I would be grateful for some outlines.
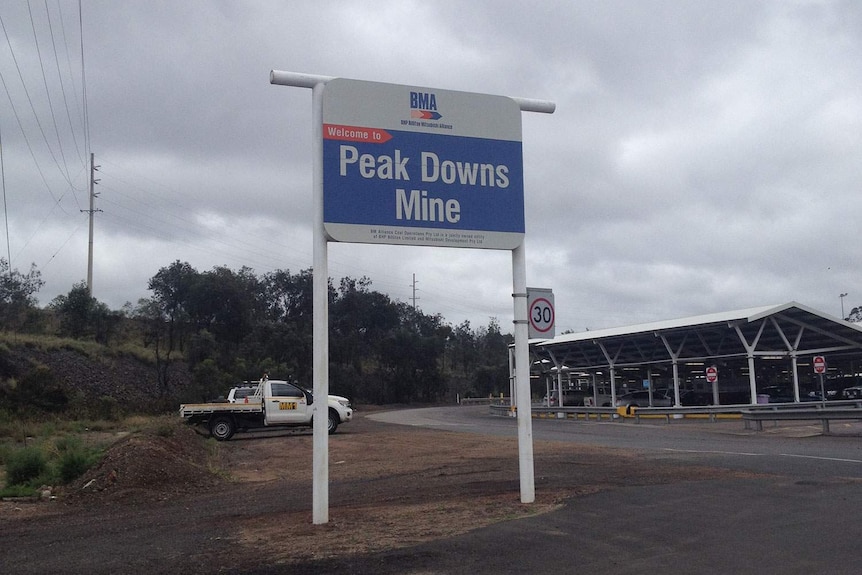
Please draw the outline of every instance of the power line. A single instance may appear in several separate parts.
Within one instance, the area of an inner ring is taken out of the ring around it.
[[[40,165],[22,122],[7,84],[1,72],[0,79],[8,98],[18,125],[34,163],[46,189],[55,203],[59,204],[59,201],[52,190]],[[43,131],[25,83],[13,49],[12,44],[1,16],[0,17],[0,27],[2,27],[12,58],[14,62],[32,110],[44,139],[44,131]]]
[[[59,153],[62,160],[62,167],[58,162],[58,168],[70,186],[72,185],[67,162],[64,154],[62,143],[51,96],[51,91],[48,85],[47,77],[42,56],[32,12],[29,0],[27,2],[34,42],[40,67],[40,69],[51,118],[57,140]],[[76,203],[77,205],[77,196],[75,196]]]
[[[81,153],[73,125],[64,83],[62,73],[61,73],[59,60],[50,12],[48,8],[47,0],[45,0],[45,6],[50,34],[54,55],[58,79],[60,85],[62,96],[70,131],[78,158],[81,159]],[[62,14],[60,14],[60,22],[62,30]],[[65,32],[63,32],[64,42],[65,47]],[[68,57],[68,49],[67,54]]]
[[[78,3],[79,24],[81,57],[81,70],[82,92],[82,98],[84,122],[85,152],[89,153],[91,149],[90,140],[90,132],[88,108],[86,84],[84,49],[83,20],[82,13],[81,0]]]
[[[3,154],[2,137],[2,125],[0,125],[0,184],[2,186],[5,226],[5,232],[7,247],[7,262],[9,267],[10,279],[12,276],[12,264],[10,242],[8,218],[8,212],[6,192],[4,160]]]

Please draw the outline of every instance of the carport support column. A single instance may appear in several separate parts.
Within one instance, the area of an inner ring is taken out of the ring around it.
[[[557,371],[556,382],[556,387],[558,394],[558,407],[564,407],[564,401],[562,385],[562,366],[561,362],[558,362],[553,352],[549,349],[549,355]]]
[[[611,402],[612,406],[616,405],[615,365],[615,361],[619,355],[619,351],[612,359],[604,344],[600,342],[596,342],[608,363],[610,380],[611,396]]]
[[[516,404],[519,448],[520,492],[522,504],[535,502],[535,492],[532,427],[528,330],[528,316],[525,243],[512,250],[515,353]]]
[[[674,387],[675,407],[681,407],[680,394],[680,385],[678,364],[678,360],[681,354],[687,336],[683,338],[683,340],[679,347],[675,352],[670,343],[665,335],[660,333],[655,333],[656,337],[660,337],[672,361]]]
[[[760,323],[758,331],[754,339],[753,343],[749,344],[745,336],[737,324],[729,324],[734,329],[747,352],[748,365],[749,371],[750,393],[750,400],[751,404],[757,404],[757,397],[755,363],[755,351],[762,335],[766,324],[765,320]]]
[[[751,404],[756,404],[757,402],[756,376],[755,369],[755,358],[753,353],[749,352],[747,359],[748,359],[749,379],[750,386],[750,390]]]
[[[798,360],[795,350],[791,355],[791,366],[793,381],[794,397],[796,403],[800,402],[799,380],[798,373]]]

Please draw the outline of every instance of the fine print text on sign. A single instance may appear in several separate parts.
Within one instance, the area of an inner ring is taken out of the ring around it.
[[[335,79],[326,84],[323,103],[323,156],[324,228],[334,241],[502,249],[514,249],[523,241],[524,227],[523,171],[519,105],[509,98],[342,79]]]

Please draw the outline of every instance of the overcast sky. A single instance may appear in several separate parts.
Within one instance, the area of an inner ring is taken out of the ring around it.
[[[37,296],[43,306],[87,276],[89,150],[100,165],[94,247],[94,296],[114,310],[148,295],[147,282],[159,269],[180,259],[202,272],[220,266],[252,268],[259,275],[281,268],[295,272],[312,267],[312,91],[269,84],[270,69],[555,101],[555,114],[523,113],[527,285],[554,290],[557,334],[795,301],[838,316],[862,302],[862,1],[500,1],[247,1],[120,2],[82,0],[80,17],[75,0],[2,3],[0,122],[5,205],[1,256],[24,274],[35,263],[46,283]],[[330,243],[329,268],[332,278],[368,276],[373,288],[405,303],[414,301],[426,314],[441,314],[448,323],[483,326],[496,317],[504,331],[512,331],[512,265],[509,251]]]

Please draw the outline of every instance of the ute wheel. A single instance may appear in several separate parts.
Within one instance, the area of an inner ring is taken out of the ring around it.
[[[218,441],[225,441],[230,439],[234,435],[236,428],[233,418],[226,416],[220,416],[213,419],[210,423],[210,435]]]
[[[328,432],[330,435],[335,433],[339,423],[340,423],[340,419],[336,411],[332,409],[328,409]]]

